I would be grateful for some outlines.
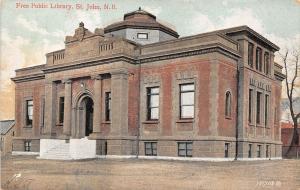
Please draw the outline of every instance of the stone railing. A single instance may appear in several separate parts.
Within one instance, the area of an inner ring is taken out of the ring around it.
[[[46,55],[47,59],[47,64],[59,64],[63,62],[64,62],[65,54],[65,50],[63,50],[65,49],[49,53]]]

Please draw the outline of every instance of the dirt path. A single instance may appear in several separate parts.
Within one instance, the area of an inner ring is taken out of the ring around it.
[[[128,159],[124,160],[113,160],[103,159],[80,161],[60,161],[38,160],[30,156],[16,156],[12,157],[1,158],[1,185],[3,189],[35,189],[42,190],[53,189],[57,190],[64,189],[74,190],[109,189],[141,190],[145,189],[156,190],[181,189],[179,190],[191,189],[195,190],[210,189],[282,189],[286,190],[291,189],[300,190],[300,160],[263,161],[241,162],[193,162],[171,161],[157,161]]]

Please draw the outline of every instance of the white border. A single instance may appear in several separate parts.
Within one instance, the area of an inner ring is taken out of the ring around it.
[[[269,158],[239,158],[236,160],[243,161],[251,161],[266,160],[282,160],[282,157],[273,157]]]
[[[38,155],[41,153],[37,152],[33,152],[19,151],[12,151],[12,155]]]
[[[176,157],[160,156],[139,156],[138,158],[142,159],[159,160],[170,160],[187,161],[208,161],[215,162],[230,161],[234,161],[234,159],[233,157],[227,158],[221,158],[205,157]]]

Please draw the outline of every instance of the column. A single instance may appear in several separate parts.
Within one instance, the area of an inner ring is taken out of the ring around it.
[[[72,81],[69,79],[67,79],[62,81],[65,85],[64,100],[64,115],[63,130],[63,134],[67,136],[70,136],[71,134],[71,122],[72,104]]]
[[[125,70],[119,70],[117,71],[111,72],[111,100],[112,98],[111,105],[111,135],[121,136],[123,135],[127,135],[128,133],[128,80],[128,72]]]
[[[101,104],[102,96],[102,79],[101,75],[95,75],[97,76],[92,76],[92,79],[94,79],[94,108],[93,125],[93,133],[100,133],[101,131],[101,122],[102,108]]]
[[[54,134],[54,130],[56,114],[56,84],[52,81],[47,81],[45,85],[45,125],[44,134],[50,137],[51,136]]]

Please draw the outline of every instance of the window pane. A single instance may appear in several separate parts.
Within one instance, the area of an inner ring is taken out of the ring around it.
[[[194,90],[194,84],[184,84],[180,85],[181,87],[181,91],[190,91]]]
[[[192,143],[187,143],[187,149],[191,150],[192,148]]]
[[[155,149],[156,149],[157,145],[157,143],[152,143],[152,148]]]
[[[28,117],[31,121],[32,120],[33,112],[33,106],[29,106],[28,109]]]
[[[159,109],[157,108],[152,108],[151,111],[151,118],[149,119],[158,119],[159,117]]]
[[[27,103],[27,105],[33,105],[33,101],[32,100],[28,100]]]
[[[194,92],[184,92],[186,93],[182,93],[181,96],[181,105],[194,105]]]
[[[186,156],[186,151],[184,150],[179,150],[179,155],[182,156]]]
[[[152,153],[151,149],[146,149],[146,155],[152,155]]]
[[[186,149],[185,143],[179,143],[179,149]]]
[[[157,155],[157,151],[155,150],[153,150],[153,155]]]
[[[145,147],[148,149],[152,148],[151,147],[151,144],[149,143],[145,143]]]
[[[194,106],[182,106],[181,109],[181,117],[184,118],[190,118],[194,117]]]
[[[192,156],[192,150],[187,150],[187,156]]]
[[[158,107],[159,105],[159,95],[151,95],[150,100],[150,106],[153,107]]]
[[[151,94],[155,93],[159,93],[159,88],[157,87],[153,87],[155,88],[150,88],[150,92]]]

